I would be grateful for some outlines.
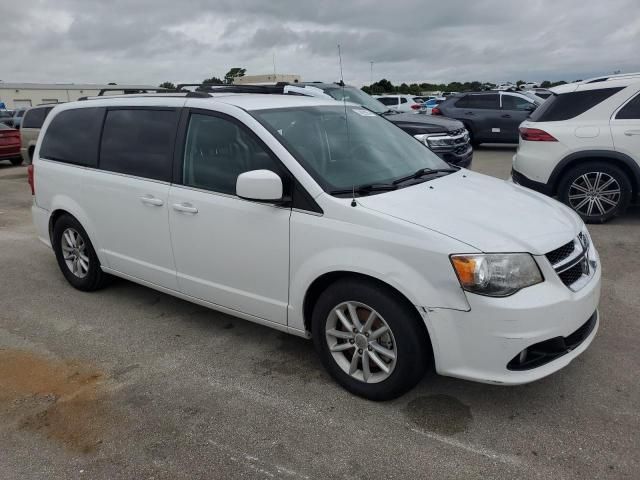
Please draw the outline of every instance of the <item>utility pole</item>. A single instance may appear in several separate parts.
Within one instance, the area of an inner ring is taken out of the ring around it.
[[[374,62],[372,61],[370,61],[370,86],[373,85],[373,66]]]

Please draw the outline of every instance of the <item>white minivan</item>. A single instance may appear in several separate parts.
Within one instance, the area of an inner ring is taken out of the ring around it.
[[[580,217],[555,200],[519,186],[446,164],[413,137],[362,106],[318,98],[284,95],[190,93],[185,95],[141,95],[92,99],[56,106],[45,121],[29,171],[34,198],[32,213],[39,237],[54,250],[61,271],[72,286],[85,291],[99,289],[112,274],[199,304],[302,337],[311,337],[328,372],[352,393],[377,400],[394,398],[413,387],[432,366],[439,374],[495,384],[520,384],[536,380],[561,369],[587,348],[597,333],[601,270],[598,254]]]

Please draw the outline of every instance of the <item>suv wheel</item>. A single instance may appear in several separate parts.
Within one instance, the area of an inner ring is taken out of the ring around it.
[[[12,165],[17,166],[21,165],[23,163],[23,159],[20,157],[15,157],[17,158],[12,158],[10,161]]]
[[[603,223],[624,212],[628,206],[631,198],[632,187],[629,178],[621,169],[614,165],[610,165],[603,162],[590,162],[572,169],[563,176],[559,185],[558,192],[560,200],[577,212],[586,223]]]
[[[80,223],[72,216],[64,214],[55,223],[52,234],[52,243],[59,267],[67,280],[73,287],[83,291],[91,291],[99,289],[105,285],[109,276],[102,271],[98,258],[86,232]]]
[[[388,400],[399,396],[417,384],[424,374],[429,362],[429,346],[424,329],[420,327],[418,315],[394,294],[373,283],[350,279],[336,282],[321,295],[315,306],[312,319],[314,344],[325,367],[337,382],[352,393],[373,400]]]

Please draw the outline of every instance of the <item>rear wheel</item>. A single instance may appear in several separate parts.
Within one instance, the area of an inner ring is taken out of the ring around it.
[[[465,123],[464,125],[467,131],[468,131],[469,139],[470,142],[473,147],[477,147],[479,144],[475,138],[473,131],[473,130],[470,125],[469,125]]]
[[[59,267],[67,280],[73,287],[83,291],[92,291],[103,287],[110,277],[102,271],[99,260],[86,232],[80,223],[72,215],[64,214],[55,223],[52,234],[52,243]]]
[[[601,162],[589,162],[574,168],[567,172],[562,178],[558,188],[558,194],[561,201],[570,207],[580,215],[586,223],[603,223],[624,212],[629,205],[632,189],[631,183],[627,175],[619,167]]]
[[[319,298],[314,308],[312,322],[314,344],[325,367],[337,382],[352,393],[373,400],[386,400],[398,397],[417,384],[424,374],[430,359],[430,347],[426,333],[419,323],[421,320],[411,306],[407,305],[394,293],[375,283],[352,279],[339,281],[327,288]]]
[[[21,165],[23,163],[23,159],[20,157],[15,157],[17,158],[12,158],[10,161],[12,165],[17,166]]]

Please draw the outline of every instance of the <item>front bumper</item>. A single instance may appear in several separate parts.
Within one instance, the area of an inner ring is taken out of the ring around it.
[[[495,384],[514,385],[532,382],[554,373],[567,365],[589,346],[596,334],[599,323],[598,306],[600,295],[601,270],[599,263],[593,276],[583,288],[575,292],[564,285],[545,257],[536,257],[546,281],[505,298],[495,298],[466,293],[471,308],[468,312],[448,309],[429,309],[423,314],[431,336],[437,372],[443,375]],[[514,369],[514,362],[525,349],[530,353],[548,351],[549,342],[560,338],[565,340],[566,351],[533,363]],[[593,325],[586,325],[593,318]]]
[[[447,162],[454,165],[465,168],[469,167],[471,165],[473,156],[473,150],[470,144],[467,144],[464,149],[458,147],[447,150],[444,149],[440,150],[432,149],[432,151],[442,159]]]
[[[553,192],[551,186],[547,184],[535,181],[530,179],[523,174],[519,172],[512,168],[511,174],[511,178],[513,182],[517,184],[541,193],[551,196]]]

